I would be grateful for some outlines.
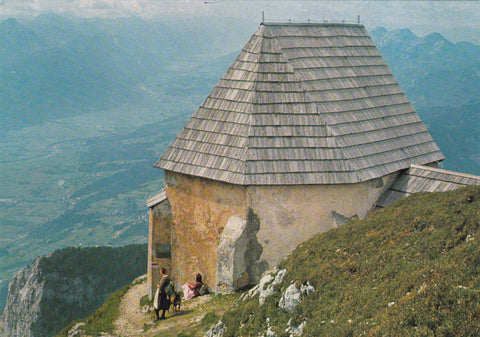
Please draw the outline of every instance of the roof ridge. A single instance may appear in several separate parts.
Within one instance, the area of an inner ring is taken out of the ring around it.
[[[263,22],[259,25],[264,26],[289,26],[310,27],[308,26],[315,27],[349,27],[364,28],[363,24],[356,23],[338,22],[309,22],[311,21],[305,22],[295,22],[291,21],[285,22],[277,21],[279,22],[270,21],[272,22]]]
[[[252,136],[252,119],[256,109],[256,100],[258,99],[256,94],[253,95],[253,102],[250,103],[252,107],[249,111],[248,115],[248,128],[244,148],[244,152],[245,157],[243,161],[243,170],[242,185],[249,185],[250,183],[249,179],[250,175],[250,170],[247,163],[249,162],[251,149],[250,145],[250,141]],[[264,41],[264,35],[267,31],[265,27],[260,27],[260,29],[254,34],[261,33],[257,36],[261,37],[261,41],[260,50],[256,55],[256,61],[255,66],[252,70],[255,74],[252,89],[255,94],[257,91],[257,86],[258,82],[259,74],[258,70],[260,65],[259,59],[262,52]]]

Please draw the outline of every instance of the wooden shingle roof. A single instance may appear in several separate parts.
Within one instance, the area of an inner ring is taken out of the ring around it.
[[[242,185],[335,184],[362,182],[408,168],[411,163],[425,164],[443,160],[443,156],[392,74],[363,26],[348,24],[263,24],[244,47],[237,58],[187,124],[155,165],[166,170]]]
[[[167,200],[167,197],[165,189],[163,189],[162,192],[147,199],[146,203],[147,207],[152,208],[161,203]]]
[[[480,176],[473,175],[419,165],[411,165],[409,169],[402,173],[387,191],[381,196],[377,202],[377,207],[384,207],[393,202],[417,192],[444,192],[453,190],[470,185],[480,185]]]

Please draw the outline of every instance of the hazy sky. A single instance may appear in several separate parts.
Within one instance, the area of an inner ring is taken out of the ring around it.
[[[130,16],[134,15],[149,18],[155,17],[196,16],[242,17],[260,23],[263,10],[267,20],[286,20],[305,21],[309,19],[316,22],[325,20],[355,22],[360,14],[361,21],[369,29],[379,26],[383,26],[389,29],[410,27],[420,36],[435,31],[443,33],[458,30],[468,31],[472,28],[480,29],[480,1],[332,1],[295,1],[279,0],[275,1],[259,0],[0,0],[0,18],[13,17],[34,16],[44,12],[50,12],[87,17],[109,17]]]

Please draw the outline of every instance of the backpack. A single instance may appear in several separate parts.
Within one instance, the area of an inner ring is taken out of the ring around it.
[[[201,288],[199,290],[199,295],[201,296],[205,295],[209,293],[208,289],[206,285],[202,284]]]
[[[175,291],[174,286],[172,282],[169,283],[169,284],[165,286],[164,291],[166,295],[170,297],[175,296]]]

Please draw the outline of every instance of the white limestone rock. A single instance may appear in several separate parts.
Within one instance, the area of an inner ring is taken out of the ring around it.
[[[241,299],[244,300],[249,297],[253,297],[259,294],[259,302],[261,307],[264,304],[267,297],[271,296],[274,292],[274,286],[280,284],[283,280],[286,273],[286,269],[280,270],[275,269],[273,273],[269,272],[264,274],[264,275],[260,280],[258,284],[248,292],[248,295],[244,295]]]
[[[315,288],[311,285],[309,281],[308,281],[303,284],[302,284],[300,288],[300,292],[304,295],[308,296],[315,291]]]
[[[289,337],[300,336],[303,334],[303,330],[306,324],[306,321],[303,321],[298,327],[292,326],[292,319],[290,319],[288,323],[288,326],[286,330],[284,331],[287,332],[289,335]]]
[[[301,293],[294,283],[292,283],[285,291],[281,298],[279,302],[279,307],[283,310],[292,313],[295,307],[300,303],[301,303]]]
[[[40,305],[44,290],[44,280],[40,277],[41,272],[39,268],[39,258],[32,265],[19,271],[9,285],[9,288],[6,306],[2,315],[2,319],[6,336],[17,337],[15,336],[34,337],[36,334],[33,327],[39,318],[41,309]]]
[[[270,325],[270,318],[268,318],[266,319],[267,325],[267,331],[266,329],[265,333],[260,334],[259,337],[277,337],[276,333],[273,331]]]
[[[223,322],[220,320],[206,332],[205,337],[221,337],[224,335],[225,329]]]
[[[285,276],[287,271],[286,269],[283,269],[276,272],[274,283],[273,281],[272,285],[276,285],[281,283],[283,281],[284,277]]]

